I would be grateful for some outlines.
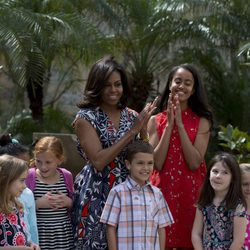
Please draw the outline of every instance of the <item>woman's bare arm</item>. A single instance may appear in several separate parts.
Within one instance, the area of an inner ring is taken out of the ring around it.
[[[75,131],[79,140],[81,147],[96,170],[100,171],[114,159],[133,138],[138,134],[148,121],[151,115],[155,108],[155,104],[148,103],[145,107],[140,113],[136,119],[132,127],[120,140],[115,143],[110,147],[104,149],[101,144],[99,137],[96,131],[90,123],[90,122],[84,119],[78,119],[75,123]]]
[[[92,164],[98,171],[102,171],[104,167],[110,163],[120,152],[134,137],[139,131],[130,130],[116,143],[111,146],[111,147],[103,149],[99,138],[94,128],[88,121],[83,119],[78,119],[75,124],[75,131],[80,143],[83,150]]]
[[[200,118],[200,122],[196,138],[194,143],[193,145],[189,138],[185,129],[184,125],[178,127],[182,148],[185,160],[188,166],[191,170],[194,170],[198,168],[203,160],[206,152],[209,140],[210,134],[210,124],[208,120],[204,118]]]
[[[164,163],[165,162],[169,146],[170,137],[171,135],[173,126],[171,124],[167,124],[162,136],[159,141],[159,139],[156,125],[155,115],[154,117],[153,115],[149,121],[148,126],[149,140],[150,144],[154,147],[154,154],[155,162],[154,166],[157,170],[161,170]]]

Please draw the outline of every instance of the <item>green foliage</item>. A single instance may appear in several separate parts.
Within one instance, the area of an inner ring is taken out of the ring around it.
[[[60,132],[69,133],[73,133],[71,125],[72,119],[69,117],[62,111],[58,109],[46,108],[44,111],[44,120],[43,124],[33,120],[31,114],[31,110],[24,110],[20,113],[14,116],[8,121],[6,131],[13,135],[24,144],[28,145],[32,143],[33,132],[46,132],[53,133],[51,132],[62,133]]]
[[[51,132],[60,133],[72,133],[73,131],[71,124],[73,120],[73,118],[69,117],[66,113],[58,109],[54,109],[50,107],[49,107],[44,110],[44,123],[43,121],[44,131],[42,132],[48,132],[53,133]]]
[[[234,128],[230,123],[226,126],[228,127],[220,126],[220,130],[218,134],[218,138],[220,142],[219,145],[220,146],[225,150],[230,152],[236,156],[239,162],[250,162],[250,135],[246,132],[241,131],[236,127]]]
[[[37,122],[34,121],[31,116],[31,112],[28,110],[23,110],[22,112],[18,114],[13,116],[7,123],[6,131],[10,133],[14,136],[24,144],[29,145],[32,141],[32,133],[35,131],[41,131],[42,129]]]

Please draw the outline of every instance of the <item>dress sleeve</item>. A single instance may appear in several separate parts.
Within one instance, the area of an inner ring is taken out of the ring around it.
[[[118,224],[119,216],[121,208],[121,204],[119,194],[116,190],[112,189],[111,189],[104,207],[101,217],[100,222],[116,227]]]
[[[72,125],[74,129],[76,121],[80,119],[84,119],[90,122],[93,127],[96,128],[96,126],[95,122],[94,122],[96,118],[94,110],[89,108],[85,108],[87,109],[83,109],[79,110],[72,124]]]
[[[239,203],[235,210],[234,216],[241,217],[246,217],[246,209],[243,205],[243,204],[240,203],[240,205]]]
[[[32,192],[30,190],[29,197],[29,205],[30,205],[28,209],[29,210],[28,212],[29,230],[31,237],[31,241],[36,244],[39,244],[38,235],[37,223],[36,212],[36,206],[34,196]]]

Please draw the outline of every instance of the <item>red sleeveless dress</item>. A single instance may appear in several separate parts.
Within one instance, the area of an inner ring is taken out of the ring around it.
[[[195,214],[195,206],[198,196],[198,192],[201,186],[205,176],[206,170],[205,162],[203,162],[197,170],[193,171],[189,170],[184,158],[177,126],[175,123],[171,136],[167,156],[162,170],[158,172],[155,171],[151,177],[151,183],[160,188],[169,206],[174,219],[174,224],[166,228],[166,247],[172,248],[175,247],[192,248],[191,237],[191,232]],[[199,127],[200,118],[189,108],[182,112],[182,120],[187,133],[192,143],[194,143]],[[162,135],[167,121],[167,112],[163,112],[156,115],[156,124],[159,137],[160,139]]]

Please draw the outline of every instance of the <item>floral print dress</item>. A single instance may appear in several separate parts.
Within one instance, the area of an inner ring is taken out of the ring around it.
[[[25,235],[26,226],[23,219],[23,213],[18,211],[18,209],[14,208],[13,207],[13,211],[7,215],[1,212],[0,213],[0,245],[1,247],[6,246],[27,246],[28,242],[27,241],[26,233]]]
[[[203,250],[228,250],[233,240],[233,222],[234,216],[243,217],[246,215],[245,208],[240,204],[239,204],[236,209],[227,209],[223,203],[219,206],[215,206],[213,203],[209,205],[200,209],[203,215],[204,220],[203,235]]]
[[[108,165],[101,171],[96,171],[95,169],[88,160],[78,141],[78,149],[81,155],[86,161],[86,163],[82,170],[76,177],[74,186],[75,190],[72,217],[76,249],[86,250],[99,249],[107,249],[106,230],[106,226],[100,222],[100,217],[105,203],[110,190],[113,186],[122,182],[126,179],[128,172],[125,166],[124,160],[125,154],[125,149]],[[81,109],[77,114],[73,126],[78,119],[86,119],[95,129],[101,141],[103,148],[108,148],[118,141],[132,126],[137,116],[136,112],[128,108],[121,110],[119,129],[117,131],[112,122],[106,114],[99,108],[91,108]]]

